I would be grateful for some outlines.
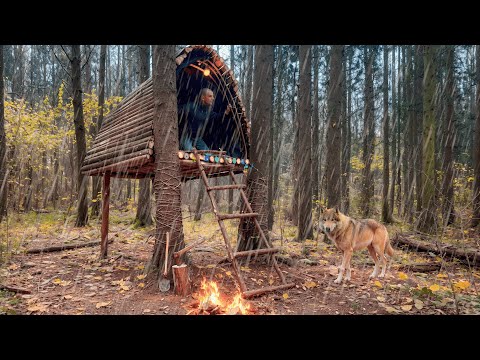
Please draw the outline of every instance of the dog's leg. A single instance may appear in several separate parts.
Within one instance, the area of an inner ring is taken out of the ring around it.
[[[387,265],[387,260],[384,254],[381,255],[382,263],[382,270],[380,275],[378,276],[382,278],[385,276]]]
[[[339,267],[339,271],[337,279],[333,282],[336,283],[341,283],[345,269],[346,261],[346,253],[347,252],[343,251],[343,255],[342,262],[341,266]]]
[[[370,275],[369,277],[371,278],[375,278],[377,276],[378,272],[378,259],[375,250],[372,245],[369,245],[368,248],[369,253],[373,260],[374,260],[375,266],[373,271]]]
[[[383,278],[385,275],[386,270],[387,260],[384,254],[384,249],[382,249],[380,245],[374,242],[373,241],[373,245],[374,249],[378,255],[379,260],[382,266],[382,270],[379,276],[381,278]]]
[[[346,274],[345,281],[350,281],[351,279],[351,259],[353,252],[353,248],[349,249],[345,252],[346,256]]]

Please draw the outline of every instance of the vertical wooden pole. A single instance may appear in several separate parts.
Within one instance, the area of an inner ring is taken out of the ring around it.
[[[101,237],[101,251],[100,258],[107,258],[108,233],[109,219],[109,210],[110,188],[110,173],[106,173],[103,177],[102,203],[102,214]]]

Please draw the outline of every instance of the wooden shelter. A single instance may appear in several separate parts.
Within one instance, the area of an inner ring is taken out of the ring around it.
[[[210,47],[202,45],[185,47],[176,58],[177,67],[176,72],[177,98],[179,107],[195,98],[203,87],[211,88],[216,98],[212,110],[223,114],[229,104],[233,110],[218,123],[210,125],[206,143],[212,145],[212,150],[199,152],[205,173],[210,176],[229,176],[230,172],[241,173],[250,166],[248,158],[250,143],[250,132],[243,104],[238,91],[238,82],[234,79],[233,72],[215,50]],[[152,78],[149,78],[130,94],[123,99],[106,117],[83,162],[81,170],[85,175],[96,176],[103,176],[102,207],[102,256],[106,256],[109,212],[110,177],[137,178],[154,177],[155,170],[153,124],[154,103]],[[171,149],[178,153],[182,178],[184,181],[200,177],[201,175],[193,152],[187,152],[180,149]]]
[[[210,126],[206,135],[207,143],[212,145],[212,151],[207,151],[204,155],[206,173],[216,176],[228,176],[228,168],[233,168],[234,173],[241,173],[249,164],[248,158],[249,146],[249,126],[238,90],[238,83],[223,59],[210,46],[188,46],[176,57],[177,69],[177,98],[179,107],[195,98],[203,87],[211,88],[215,95],[214,111],[223,113],[229,103],[233,110],[220,122]],[[153,114],[154,108],[152,79],[151,77],[120,102],[116,108],[107,115],[96,137],[83,162],[82,171],[85,175],[98,176],[108,175],[116,177],[133,178],[153,177],[155,168],[153,133]],[[178,152],[183,181],[199,177],[198,169],[193,159],[193,153]],[[233,148],[238,149],[234,156]]]

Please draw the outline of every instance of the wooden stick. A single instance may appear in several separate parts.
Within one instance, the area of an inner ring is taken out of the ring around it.
[[[164,271],[163,275],[166,277],[167,276],[167,272],[168,256],[169,238],[169,232],[167,232],[166,235],[166,243],[165,260],[165,264]]]
[[[105,129],[113,127],[118,124],[119,115],[130,114],[135,110],[139,108],[139,104],[143,104],[145,108],[146,99],[152,101],[153,95],[153,89],[150,89],[136,97],[131,103],[125,106],[121,106],[117,105],[115,109],[107,115],[109,117],[105,123]]]
[[[120,151],[125,148],[131,148],[137,145],[142,144],[146,144],[151,141],[152,142],[151,146],[153,149],[153,136],[148,135],[137,139],[133,140],[129,138],[125,138],[118,141],[109,143],[102,146],[96,146],[91,148],[87,153],[84,160],[109,152],[116,152]]]
[[[6,290],[12,292],[25,294],[29,294],[32,292],[29,290],[24,288],[5,285],[0,284],[0,290]]]
[[[135,113],[131,115],[126,115],[125,119],[120,119],[117,125],[115,125],[109,129],[105,129],[101,128],[99,133],[97,136],[98,140],[106,137],[117,133],[120,131],[125,130],[132,127],[130,125],[136,125],[137,127],[142,124],[144,124],[147,119],[153,119],[153,106],[149,106],[142,109],[140,109]]]
[[[152,121],[153,117],[153,108],[147,110],[134,119],[132,119],[132,122],[125,122],[110,130],[103,132],[102,129],[97,136],[95,141],[101,141],[112,137],[113,136],[124,133],[125,131],[142,126]]]
[[[117,111],[108,126],[106,125],[101,127],[102,132],[110,131],[114,129],[120,125],[131,122],[131,119],[135,117],[136,118],[143,113],[151,111],[153,107],[153,99],[152,95],[148,96],[148,97],[141,99],[134,105],[133,105],[127,109],[123,110]]]
[[[117,158],[130,154],[139,152],[146,149],[153,149],[153,140],[147,140],[137,144],[133,146],[127,146],[124,148],[113,149],[105,151],[98,155],[92,155],[84,160],[84,165],[92,164],[96,163],[101,162],[108,159]],[[150,155],[153,155],[153,150],[152,152]]]
[[[153,150],[148,148],[135,152],[103,160],[104,161],[98,161],[93,163],[89,163],[81,167],[81,171],[85,171],[98,168],[105,168],[109,165],[113,165],[118,164],[126,160],[129,160],[143,156],[149,156],[153,154]]]
[[[92,146],[92,149],[98,147],[108,146],[115,143],[128,140],[128,141],[132,141],[140,139],[138,138],[143,138],[153,134],[153,129],[152,124],[145,124],[144,126],[126,131],[123,133],[101,141],[95,140]],[[145,135],[149,133],[149,135]]]
[[[149,108],[153,105],[153,95],[151,91],[149,94],[144,94],[146,96],[138,97],[133,104],[125,108],[119,109],[114,112],[109,114],[109,122],[105,122],[105,126],[101,129],[110,130],[121,124],[124,120],[132,117],[139,113],[139,110],[144,111]]]
[[[272,253],[281,251],[283,249],[279,248],[264,248],[260,249],[252,250],[237,252],[232,255],[235,257],[240,257],[247,256],[251,255],[254,256]]]
[[[174,290],[175,294],[184,297],[191,293],[191,284],[188,271],[188,267],[185,263],[180,265],[172,265],[174,284]]]
[[[107,258],[108,240],[109,214],[110,187],[110,173],[106,173],[103,178],[102,203],[102,213],[101,236],[101,249],[100,258]]]
[[[104,173],[109,172],[115,172],[126,173],[128,168],[128,172],[132,172],[134,173],[138,171],[138,169],[134,169],[135,167],[139,167],[143,166],[147,164],[151,161],[150,159],[150,155],[146,154],[148,155],[143,155],[117,163],[111,165],[95,168],[87,171],[81,170],[86,175],[94,176],[95,175],[99,176],[103,176]]]
[[[430,272],[437,271],[441,269],[441,263],[437,262],[432,262],[434,263],[419,263],[403,264],[399,266],[399,270],[400,269],[413,272]]]
[[[93,241],[89,242],[76,244],[67,244],[48,247],[42,248],[33,248],[26,251],[27,254],[31,254],[46,253],[61,251],[69,250],[86,247],[96,246],[100,244],[102,242],[98,241]],[[113,239],[108,242],[113,242]]]
[[[119,119],[116,119],[115,123],[109,127],[102,127],[97,137],[105,136],[103,134],[111,133],[118,129],[127,127],[129,125],[134,124],[139,125],[144,118],[153,116],[153,99],[146,99],[144,104],[139,104],[139,106],[132,109],[126,114],[119,113]]]
[[[214,186],[210,186],[206,189],[209,191],[214,190],[222,190],[237,189],[246,188],[246,185],[240,184],[242,185],[228,185]]]
[[[198,240],[195,242],[176,252],[174,252],[173,256],[177,265],[180,265],[180,257],[185,253],[195,247],[199,245],[208,239],[209,238],[205,238]]]
[[[248,291],[242,292],[242,298],[246,299],[261,295],[267,292],[286,289],[294,287],[296,285],[293,283],[289,283],[287,284],[283,284],[283,285],[267,287],[255,290]]]

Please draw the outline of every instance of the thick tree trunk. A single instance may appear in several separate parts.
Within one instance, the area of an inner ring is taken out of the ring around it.
[[[351,87],[352,79],[352,74],[353,52],[354,51],[350,50],[348,60],[348,82],[346,85],[347,107],[345,116],[346,126],[346,130],[345,139],[346,137],[345,147],[343,155],[344,159],[344,166],[343,170],[345,175],[345,182],[342,186],[342,193],[343,209],[347,214],[349,213],[350,205],[349,187],[351,170],[351,158],[352,136],[351,126],[352,116],[352,91]],[[344,81],[347,81],[346,77]],[[345,71],[345,75],[347,74]]]
[[[396,142],[396,134],[397,118],[396,95],[396,81],[395,54],[396,46],[393,46],[392,53],[392,143],[391,141],[392,153],[391,157],[392,159],[392,170],[391,183],[389,191],[389,199],[390,197],[389,206],[389,212],[393,221],[393,214],[395,195],[395,186],[397,169]]]
[[[197,200],[194,217],[194,221],[198,221],[201,220],[202,212],[202,208],[204,196],[206,191],[205,186],[202,180],[200,179],[199,178],[198,185],[198,195]]]
[[[8,177],[6,156],[7,156],[5,127],[4,110],[4,79],[3,81],[4,73],[4,66],[3,45],[0,45],[0,222],[2,221],[3,217],[7,215],[7,188],[8,190],[7,181]]]
[[[413,94],[414,96],[413,85],[413,66],[412,45],[407,45],[407,68],[406,81],[405,85],[406,89],[405,95],[407,107],[407,114],[406,121],[407,121],[404,132],[405,145],[404,156],[405,162],[404,160],[405,187],[404,185],[405,193],[405,204],[404,213],[405,217],[410,224],[413,220],[414,178],[414,140],[413,142],[414,134],[413,130],[414,128],[414,101]]]
[[[253,72],[254,64],[253,45],[247,45],[247,63],[245,85],[245,99],[244,104],[245,102],[246,115],[248,119],[252,118],[251,108],[252,90],[252,76]]]
[[[292,181],[293,185],[293,193],[291,203],[290,219],[294,225],[298,225],[298,217],[295,215],[298,214],[298,157],[299,155],[297,151],[293,151],[292,157],[291,176]],[[291,106],[293,135],[293,149],[298,149],[298,121],[296,109],[296,103],[295,99],[297,94],[297,86],[296,73],[297,69],[295,63],[294,68],[292,86]],[[298,53],[298,46],[292,46],[292,51]]]
[[[171,263],[173,253],[185,247],[184,239],[181,206],[181,176],[177,153],[175,149],[179,149],[178,138],[178,122],[176,88],[176,78],[175,45],[155,45],[153,56],[153,82],[154,112],[153,125],[155,148],[155,173],[154,186],[156,206],[156,220],[155,243],[150,270],[156,270],[158,278],[162,278],[165,262],[167,266],[167,278],[172,279],[171,267],[167,265]],[[169,240],[168,258],[165,258],[166,252],[165,246],[167,233],[169,233]]]
[[[422,181],[423,195],[422,197],[423,211],[419,220],[419,229],[425,232],[431,233],[435,233],[436,216],[435,201],[434,197],[435,189],[435,135],[436,131],[435,112],[435,90],[436,86],[435,73],[435,47],[430,45],[424,47],[424,100],[423,123],[423,164]]]
[[[472,227],[477,226],[480,222],[480,45],[476,45],[476,50],[476,112],[474,148],[474,174],[473,197],[473,206]]]
[[[319,87],[318,83],[319,77],[319,72],[320,56],[319,45],[314,45],[313,48],[313,103],[312,126],[312,196],[313,202],[315,210],[319,208],[319,197],[318,199],[319,191],[319,155],[318,151],[319,141]]]
[[[138,225],[143,226],[148,226],[152,224],[151,195],[151,179],[149,178],[139,179],[139,193],[136,217],[136,221]],[[140,84],[146,81],[149,77],[150,72],[149,69],[149,62],[150,54],[149,45],[140,45],[138,51],[138,59],[140,72],[139,73],[139,80]]]
[[[251,145],[250,152],[250,160],[254,165],[249,174],[247,181],[247,195],[252,209],[254,213],[259,213],[258,220],[265,235],[268,241],[268,183],[270,180],[270,163],[271,159],[270,152],[270,124],[272,115],[273,85],[273,71],[274,53],[272,45],[256,46],[255,53],[254,82],[252,109]],[[237,251],[250,250],[265,247],[256,231],[254,223],[251,218],[241,218],[239,226],[239,238],[237,244]]]
[[[77,191],[78,195],[77,216],[75,226],[82,227],[86,225],[88,221],[88,212],[87,193],[88,177],[82,174],[80,170],[86,153],[86,149],[85,128],[83,114],[83,112],[81,78],[81,72],[80,59],[81,61],[80,45],[71,45],[71,63],[72,85],[73,98],[74,120],[76,141],[77,161]]]
[[[104,111],[105,89],[105,73],[106,51],[107,45],[101,45],[100,52],[99,84],[98,87],[98,101],[99,113],[97,121],[95,125],[95,129],[94,136],[97,134],[103,122]],[[95,176],[92,179],[92,194],[91,213],[92,217],[98,217],[100,208],[101,200],[99,195],[101,186],[101,177]]]
[[[386,223],[391,223],[391,218],[389,202],[389,130],[389,116],[388,109],[389,111],[388,96],[388,74],[389,70],[388,65],[388,47],[384,44],[384,53],[383,88],[383,107],[384,105],[383,114],[383,153],[384,157],[383,162],[383,182],[382,205],[382,221]]]
[[[347,144],[349,140],[348,128],[347,111],[347,87],[346,83],[347,75],[347,60],[345,54],[342,58],[342,76],[344,80],[342,83],[341,96],[341,186],[341,211],[346,213],[346,208],[345,204],[346,200],[346,193],[348,189],[347,167],[349,166],[350,159],[348,155],[348,148]]]
[[[90,94],[92,90],[93,85],[91,75],[91,51],[90,45],[85,45],[83,46],[85,62],[84,66],[85,86],[84,85],[85,91],[85,92]]]
[[[373,173],[371,169],[374,153],[375,128],[374,115],[374,99],[373,76],[374,49],[366,47],[364,51],[365,81],[364,97],[365,101],[364,126],[363,151],[363,162],[365,165],[362,178],[363,198],[363,215],[366,217],[370,216],[373,209],[374,184]]]
[[[445,99],[444,103],[446,107],[444,128],[443,130],[445,143],[444,148],[443,164],[442,168],[444,174],[442,188],[443,201],[442,212],[445,226],[453,224],[455,220],[454,207],[454,190],[453,186],[454,174],[454,163],[453,154],[454,140],[456,136],[454,113],[454,97],[455,93],[454,74],[454,45],[450,45],[446,47],[446,53],[447,57],[446,62],[447,72],[444,95]]]
[[[24,75],[25,70],[24,51],[24,45],[14,45],[14,67],[12,81],[12,100],[23,98],[24,92]]]
[[[402,100],[404,96],[402,92],[402,82],[404,82],[404,76],[405,60],[404,51],[402,51],[402,46],[399,46],[398,51],[398,62],[397,60],[398,67],[397,72],[398,76],[397,89],[397,116],[396,137],[397,149],[396,164],[397,164],[395,176],[396,178],[397,189],[396,199],[397,211],[399,218],[402,214],[401,208],[402,204],[402,200],[401,202],[402,195],[401,158],[402,153],[400,143],[401,145],[401,129],[404,116],[404,112],[402,106]],[[403,58],[401,58],[402,52],[403,54]]]
[[[341,203],[341,148],[337,145],[341,143],[341,129],[340,124],[342,89],[343,76],[342,65],[344,46],[340,45],[332,45],[330,52],[330,70],[327,95],[327,122],[326,143],[327,149],[325,174],[327,205],[329,207],[340,207]]]
[[[300,66],[299,89],[299,106],[298,113],[299,139],[302,139],[299,144],[299,171],[298,175],[299,179],[299,195],[298,203],[299,205],[297,241],[302,241],[308,238],[313,238],[312,215],[312,176],[311,141],[311,72],[312,46],[302,45],[299,48],[299,62]]]
[[[423,59],[423,45],[416,45],[415,48],[415,92],[415,127],[414,131],[415,135],[415,142],[414,149],[415,153],[416,193],[416,209],[417,213],[421,213],[422,205],[422,158],[423,146],[422,142],[423,118],[423,74],[424,70]]]
[[[284,51],[283,46],[278,46],[279,52],[277,64],[277,90],[275,102],[275,114],[274,119],[276,123],[276,134],[273,153],[274,168],[274,172],[272,177],[274,193],[274,199],[278,199],[280,192],[279,180],[280,174],[280,162],[283,151],[283,140],[284,142],[283,129],[284,123],[282,115],[283,111],[283,100],[284,84],[285,68]]]

